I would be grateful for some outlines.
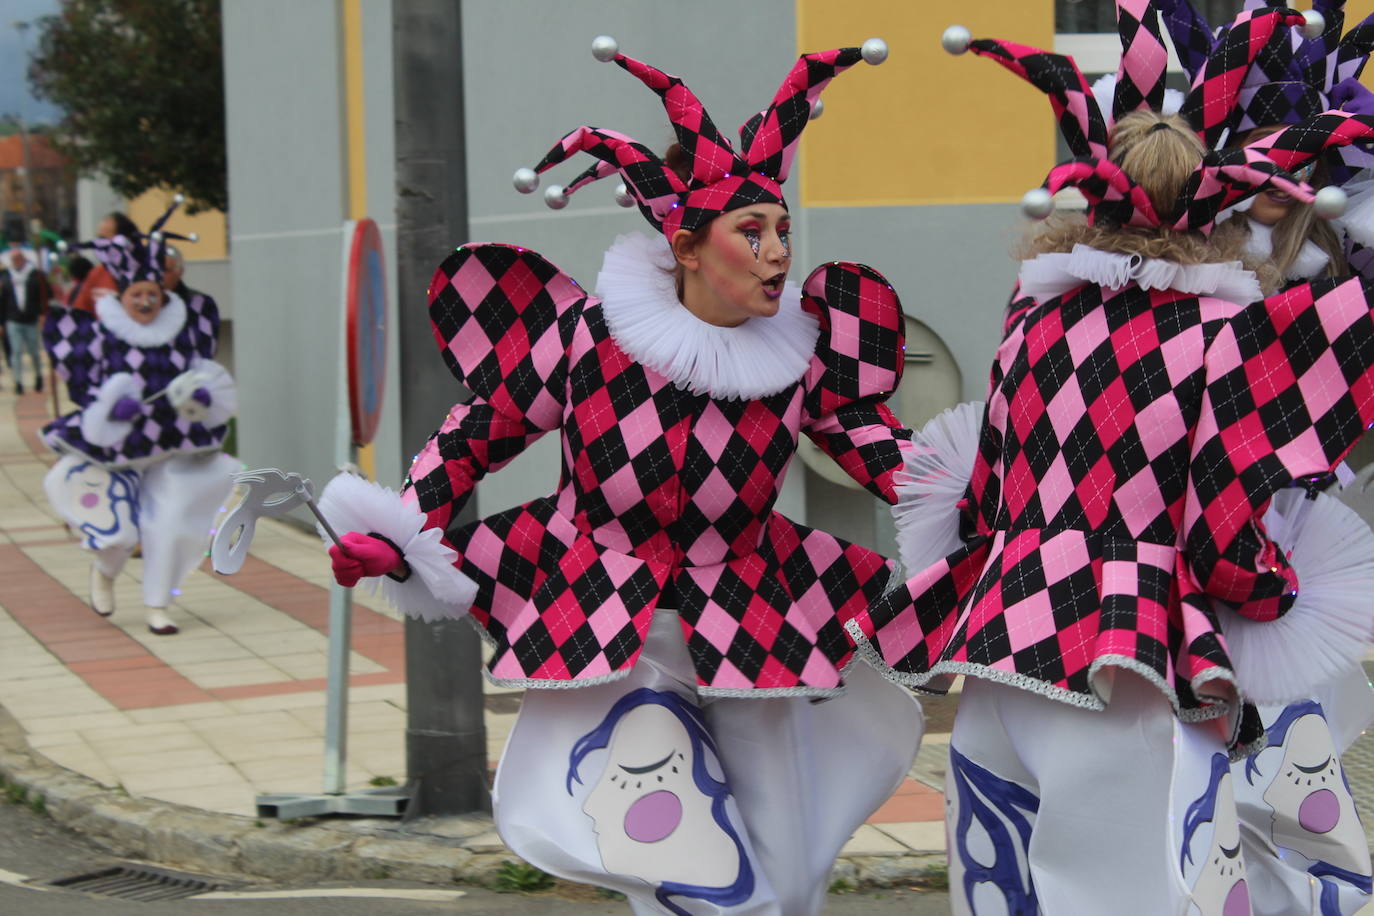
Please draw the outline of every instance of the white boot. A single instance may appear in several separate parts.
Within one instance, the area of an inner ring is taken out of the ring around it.
[[[110,616],[115,609],[114,579],[103,574],[99,569],[97,564],[93,563],[91,568],[90,581],[90,605],[97,614],[104,617]]]
[[[178,633],[179,629],[166,614],[164,608],[146,607],[146,620],[149,630],[155,635],[164,636]]]

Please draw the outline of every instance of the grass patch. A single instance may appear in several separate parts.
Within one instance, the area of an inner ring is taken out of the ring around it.
[[[504,860],[494,880],[494,889],[500,892],[528,892],[545,890],[553,886],[554,878],[536,867],[521,861],[511,860]]]
[[[394,787],[400,785],[394,777],[382,775],[373,777],[369,782],[370,785],[376,787]]]
[[[920,877],[918,886],[927,890],[948,890],[949,884],[948,867],[944,864],[938,864],[927,868]]]
[[[846,894],[855,892],[858,886],[852,881],[847,878],[841,877],[833,880],[829,886],[828,891],[831,894]]]
[[[29,799],[28,803],[31,811],[36,815],[45,817],[47,813],[45,797],[39,793],[33,793]]]

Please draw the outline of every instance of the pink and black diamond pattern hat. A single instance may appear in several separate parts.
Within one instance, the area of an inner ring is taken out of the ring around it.
[[[523,168],[515,173],[515,188],[526,194],[537,189],[540,173],[582,151],[597,157],[597,161],[565,187],[551,186],[545,193],[546,202],[556,209],[565,206],[569,195],[589,183],[617,173],[624,179],[626,205],[637,205],[646,219],[670,238],[678,230],[696,231],[724,212],[762,202],[785,205],[781,186],[790,171],[803,128],[819,109],[819,95],[832,78],[862,60],[875,65],[886,59],[888,47],[879,39],[869,39],[864,45],[801,55],[766,108],[741,126],[738,151],[714,124],[701,102],[681,80],[641,61],[622,55],[614,39],[603,35],[593,42],[593,56],[604,62],[615,62],[659,95],[679,143],[690,160],[691,178],[685,182],[649,148],[618,131],[582,126],[565,135],[533,169]]]
[[[1368,128],[1363,119],[1348,116],[1317,124],[1307,122],[1302,132],[1289,131],[1288,142],[1298,146],[1277,163],[1269,154],[1275,143],[1207,153],[1167,212],[1157,212],[1142,189],[1107,157],[1110,124],[1133,109],[1162,109],[1167,54],[1162,37],[1158,0],[1116,0],[1122,51],[1110,112],[1105,111],[1072,57],[995,39],[973,40],[962,27],[950,27],[943,40],[946,50],[957,54],[968,50],[994,60],[1047,94],[1069,148],[1078,158],[1054,168],[1042,190],[1031,191],[1024,204],[1029,215],[1044,217],[1052,210],[1050,194],[1073,185],[1088,199],[1088,219],[1120,225],[1210,232],[1220,211],[1268,188],[1278,189],[1304,202],[1314,201],[1314,190],[1286,172],[1324,150],[1354,141]],[[1303,15],[1287,8],[1271,6],[1244,12],[1218,41],[1198,71],[1180,111],[1207,146],[1215,146],[1234,130],[1239,118],[1238,97],[1244,81],[1262,50],[1279,31],[1306,24]]]

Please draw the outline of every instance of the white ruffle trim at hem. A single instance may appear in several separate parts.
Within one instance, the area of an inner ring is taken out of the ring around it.
[[[101,448],[111,448],[120,444],[133,429],[133,420],[117,420],[109,416],[116,403],[125,397],[142,401],[142,385],[132,373],[116,373],[106,378],[99,387],[93,400],[81,411],[80,424],[81,433],[86,442]]]
[[[477,595],[477,584],[455,567],[459,554],[442,543],[442,532],[435,528],[424,528],[425,517],[416,506],[403,500],[395,491],[352,474],[339,474],[328,483],[319,500],[320,512],[340,534],[349,531],[380,534],[400,548],[412,574],[402,583],[385,576],[370,578],[371,593],[380,585],[383,597],[400,612],[427,621],[458,619],[466,615]],[[321,529],[320,536],[328,540]]]
[[[1270,538],[1285,552],[1298,576],[1298,595],[1292,607],[1275,621],[1255,621],[1218,602],[1217,613],[1241,690],[1252,702],[1280,706],[1312,695],[1319,687],[1358,666],[1369,648],[1374,620],[1374,531],[1352,510],[1324,492],[1309,501],[1304,491],[1295,487],[1276,494],[1264,519]]]
[[[944,411],[929,421],[912,437],[913,448],[904,450],[905,462],[896,479],[897,502],[892,509],[896,525],[899,555],[908,575],[916,574],[956,551],[961,545],[959,504],[965,496],[976,458],[985,406],[983,402],[967,402]]]

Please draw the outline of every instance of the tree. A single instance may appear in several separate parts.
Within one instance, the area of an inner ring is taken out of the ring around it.
[[[228,208],[220,0],[64,0],[60,13],[40,19],[40,39],[27,76],[35,94],[60,106],[65,113],[54,138],[60,150],[84,173],[100,173],[116,192],[129,199],[157,186],[181,191],[188,199],[188,211]]]

